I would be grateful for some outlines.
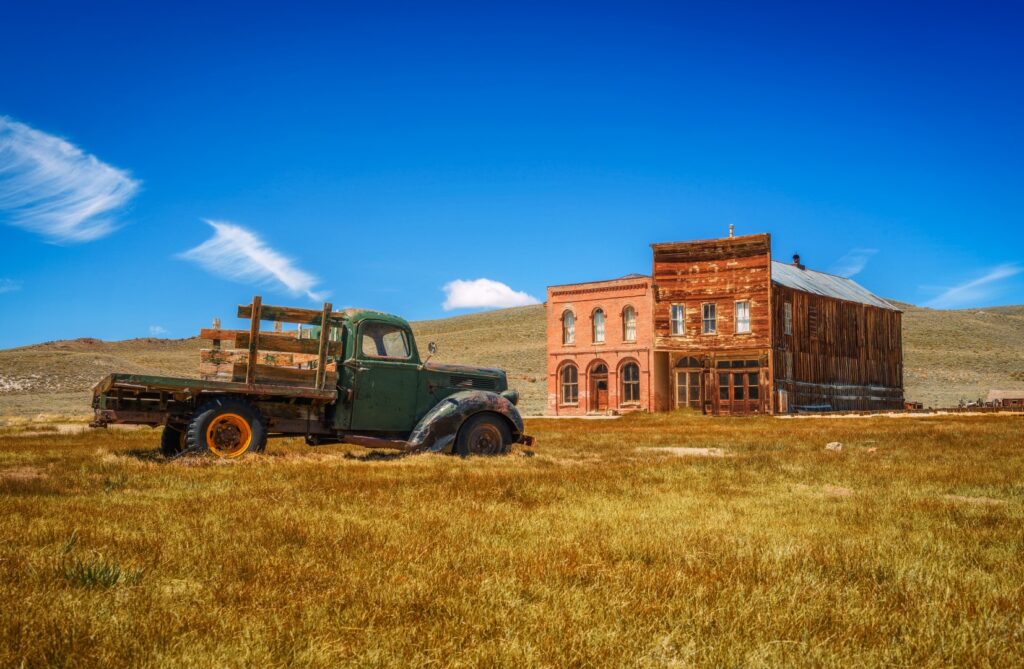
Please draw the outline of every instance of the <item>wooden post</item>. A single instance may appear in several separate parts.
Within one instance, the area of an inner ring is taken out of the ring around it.
[[[319,340],[318,363],[315,383],[318,390],[323,388],[325,377],[326,379],[326,358],[327,354],[330,330],[330,323],[329,321],[332,308],[331,303],[324,303],[322,314],[320,336]]]
[[[253,384],[255,380],[255,375],[257,360],[258,343],[260,330],[261,314],[261,296],[253,296],[250,329],[250,337],[248,355],[246,370],[246,384]]]

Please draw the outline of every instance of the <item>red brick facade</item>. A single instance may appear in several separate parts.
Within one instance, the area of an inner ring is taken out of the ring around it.
[[[655,406],[651,373],[653,349],[653,303],[651,279],[647,276],[632,275],[614,280],[548,287],[546,308],[548,365],[547,371],[548,413],[552,415],[582,415],[595,412],[650,410]],[[599,326],[603,315],[603,336]],[[567,317],[575,322],[567,326]]]

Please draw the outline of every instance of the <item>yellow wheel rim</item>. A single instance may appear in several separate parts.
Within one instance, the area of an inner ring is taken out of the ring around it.
[[[206,435],[207,446],[211,452],[222,458],[233,458],[241,456],[248,450],[252,442],[252,430],[247,420],[238,414],[228,413],[216,416],[207,428]]]

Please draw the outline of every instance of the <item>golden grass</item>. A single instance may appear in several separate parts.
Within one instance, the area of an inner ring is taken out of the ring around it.
[[[537,455],[460,459],[442,456],[376,457],[348,445],[309,449],[295,440],[272,442],[266,455],[233,462],[191,457],[167,463],[156,455],[157,430],[0,437],[0,666],[148,667],[525,666],[1020,666],[1024,661],[1024,508],[1022,418],[1009,416],[829,420],[717,419],[681,414],[630,416],[618,421],[531,421],[527,428],[541,439]],[[651,448],[721,448],[724,457],[688,456]],[[824,451],[825,442],[843,441],[842,453]]]

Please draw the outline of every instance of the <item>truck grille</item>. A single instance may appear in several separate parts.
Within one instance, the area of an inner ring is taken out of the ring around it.
[[[495,390],[496,384],[493,379],[472,377],[457,375],[450,376],[450,384],[452,387],[477,389],[484,390]]]

